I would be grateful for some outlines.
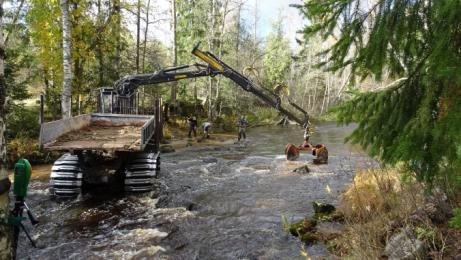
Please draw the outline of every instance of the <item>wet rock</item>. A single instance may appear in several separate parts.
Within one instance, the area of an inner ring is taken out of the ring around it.
[[[36,248],[43,249],[47,247],[46,243],[42,240],[40,239],[34,239],[35,245],[36,243]]]
[[[205,157],[207,158],[202,158],[202,161],[205,163],[217,163],[218,159],[213,157]]]
[[[170,153],[175,152],[175,150],[172,146],[168,145],[166,146],[161,146],[160,148],[160,152],[163,153]]]
[[[293,170],[293,172],[300,173],[308,173],[310,172],[310,168],[309,170],[308,165],[304,165],[302,166],[297,168]]]
[[[194,211],[198,209],[199,208],[197,204],[192,202],[187,206],[187,210],[190,211]]]
[[[317,221],[312,219],[307,219],[307,218],[291,224],[290,223],[289,231],[293,236],[298,237],[302,241],[307,244],[311,244],[319,240],[314,230],[316,225],[317,225]]]
[[[437,188],[433,190],[432,195],[425,198],[424,204],[422,209],[427,216],[433,223],[438,224],[444,223],[453,216],[452,214],[451,207],[448,202],[447,195],[440,189]]]
[[[389,260],[402,260],[425,259],[426,257],[426,252],[425,248],[424,243],[416,238],[414,234],[409,228],[405,228],[399,233],[395,234],[391,236],[385,248],[384,255],[388,257]]]
[[[314,218],[319,219],[321,219],[327,216],[328,216],[334,212],[335,212],[336,208],[333,205],[325,203],[317,202],[314,201],[312,204],[314,209],[315,215],[314,213]]]
[[[300,240],[305,243],[307,244],[311,244],[317,242],[319,240],[316,234],[311,232],[307,232],[302,235],[301,234]]]
[[[452,217],[451,207],[448,202],[446,196],[443,192],[435,190],[433,195],[425,197],[423,204],[416,210],[411,214],[409,218],[410,222],[415,224],[424,222],[428,220],[435,224],[440,224],[445,223],[448,219]]]
[[[317,221],[312,219],[307,219],[307,218],[291,224],[290,223],[289,231],[292,235],[297,237],[302,235],[308,232],[313,231],[317,223]]]

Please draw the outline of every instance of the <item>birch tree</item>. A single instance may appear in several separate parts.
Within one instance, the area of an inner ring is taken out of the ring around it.
[[[177,52],[177,20],[176,15],[177,17],[176,6],[176,0],[171,0],[171,12],[172,20],[171,24],[173,36],[172,50],[173,62],[173,66],[177,66],[177,57],[178,59]],[[173,81],[171,88],[171,103],[174,107],[176,105],[177,93],[177,83]]]
[[[3,194],[0,193],[0,259],[11,259],[11,235],[9,226],[7,224],[9,199],[8,194],[8,187],[11,185],[8,178],[7,165],[6,142],[5,137],[6,123],[5,119],[6,113],[6,85],[4,71],[5,47],[3,37],[3,0],[0,0],[0,190]]]
[[[62,0],[60,1],[62,20],[63,44],[63,84],[61,105],[62,111],[62,115],[63,119],[71,117],[71,101],[72,85],[71,56],[71,29],[69,19],[69,8],[68,0]]]

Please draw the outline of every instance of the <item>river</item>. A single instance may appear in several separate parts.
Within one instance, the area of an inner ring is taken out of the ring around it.
[[[300,255],[301,241],[282,231],[281,216],[285,215],[291,220],[298,220],[313,213],[311,201],[320,201],[337,204],[339,194],[352,182],[355,170],[369,167],[373,162],[356,147],[344,143],[344,139],[354,127],[339,127],[331,123],[317,125],[316,131],[311,138],[312,143],[324,143],[329,149],[329,165],[311,166],[311,173],[296,173],[291,171],[306,162],[311,162],[313,156],[303,153],[298,161],[290,162],[285,160],[283,152],[287,143],[301,144],[303,132],[299,127],[261,127],[249,130],[246,145],[231,144],[210,146],[191,146],[169,154],[162,155],[162,163],[156,191],[146,195],[126,195],[106,187],[99,187],[78,199],[70,201],[51,201],[47,190],[49,165],[34,170],[27,201],[41,223],[35,227],[27,225],[40,248],[32,248],[22,234],[18,252],[19,259],[241,259],[303,259]],[[326,248],[320,244],[306,248],[312,256],[327,256]]]

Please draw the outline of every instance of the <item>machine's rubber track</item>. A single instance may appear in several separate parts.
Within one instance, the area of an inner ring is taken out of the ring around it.
[[[77,155],[73,155],[69,153],[63,155],[53,164],[52,169],[50,181],[50,190],[51,194],[60,197],[74,197],[78,196],[81,192],[83,177],[83,172],[79,158]]]
[[[157,172],[160,168],[160,158],[159,153],[140,153],[133,156],[131,160],[126,164],[124,176],[125,191],[130,192],[147,192],[152,191],[155,177],[156,179]]]

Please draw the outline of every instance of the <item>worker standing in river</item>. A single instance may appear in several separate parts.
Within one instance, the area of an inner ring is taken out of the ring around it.
[[[188,119],[189,128],[188,137],[191,138],[192,131],[194,133],[194,137],[196,137],[197,120],[195,116],[189,116]]]
[[[299,150],[308,151],[312,150],[313,146],[311,145],[309,141],[311,133],[310,123],[308,122],[307,122],[304,133],[303,137],[304,139],[303,143],[300,145],[298,147]]]
[[[241,116],[238,122],[238,141],[239,143],[242,137],[243,137],[244,140],[246,140],[246,129],[248,125],[248,123],[245,117],[246,116]]]

